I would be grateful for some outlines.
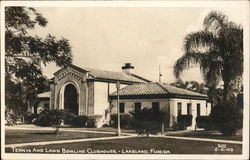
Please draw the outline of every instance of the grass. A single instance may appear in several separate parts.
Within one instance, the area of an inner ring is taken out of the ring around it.
[[[215,151],[216,147],[218,147],[218,144],[223,144],[221,143],[210,142],[198,141],[184,140],[172,139],[157,137],[136,137],[134,138],[119,139],[107,140],[95,141],[71,143],[59,144],[55,144],[39,146],[29,146],[18,148],[21,149],[28,149],[33,150],[33,148],[47,150],[45,149],[56,150],[62,150],[62,148],[73,150],[102,150],[107,151],[111,150],[115,150],[119,154],[123,153],[122,151],[130,150],[145,150],[149,153],[153,153],[151,149],[164,151],[162,150],[168,151],[172,154],[242,154],[242,145],[238,144],[226,144],[226,147],[232,151]],[[9,148],[5,148],[6,152],[14,152]]]
[[[242,137],[241,135],[227,136],[222,136],[222,134],[218,131],[211,131],[201,130],[199,131],[193,131],[183,132],[167,133],[167,135],[175,136],[186,137],[202,138],[215,139],[232,140],[238,141],[242,141]]]
[[[5,143],[8,144],[22,143],[31,142],[49,141],[60,140],[78,139],[89,138],[106,137],[115,136],[110,134],[92,133],[73,132],[71,131],[59,131],[58,135],[53,134],[54,131],[52,129],[51,131],[45,130],[6,130],[5,133]]]
[[[117,132],[117,128],[108,127],[105,127],[101,128],[68,128],[69,129],[79,130],[84,131],[85,130],[90,131],[94,131],[109,132]],[[121,128],[122,133],[135,133],[135,129],[127,129]],[[68,129],[66,128],[64,128],[64,129]]]

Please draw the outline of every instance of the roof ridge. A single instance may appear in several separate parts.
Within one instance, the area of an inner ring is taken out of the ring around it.
[[[157,82],[154,82],[168,93],[167,94],[171,93],[161,84],[162,83]]]
[[[198,92],[186,89],[174,86],[167,84],[163,84],[174,88],[176,88],[182,90],[189,91],[187,92],[192,92],[198,94],[207,96],[207,94],[202,94]]]
[[[152,82],[152,81],[142,77],[136,74],[132,73],[131,72],[131,76],[133,76],[137,78],[141,79],[148,82]]]

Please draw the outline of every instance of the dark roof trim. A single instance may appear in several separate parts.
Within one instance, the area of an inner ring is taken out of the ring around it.
[[[160,94],[156,95],[122,95],[118,97],[121,99],[155,99],[170,98],[174,98],[187,99],[202,100],[208,100],[208,98],[206,97],[193,96],[172,94]],[[117,99],[117,96],[109,96],[109,100],[113,100]]]
[[[140,76],[135,74],[131,73],[131,76],[133,76],[144,81],[149,82],[153,82]]]
[[[135,83],[141,83],[143,82],[129,81],[119,80],[111,79],[97,78],[92,79],[91,77],[91,79],[87,79],[88,82],[101,82],[116,83],[118,81],[122,84],[127,84],[131,85]]]

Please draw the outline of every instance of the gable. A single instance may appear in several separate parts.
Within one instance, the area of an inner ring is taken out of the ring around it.
[[[60,80],[67,76],[69,76],[73,77],[78,80],[80,80],[84,78],[84,77],[87,72],[86,70],[80,70],[77,68],[71,66],[69,67],[65,67],[54,73],[54,77],[58,80]]]
[[[54,73],[55,77],[60,80],[61,79],[67,75],[70,74],[74,77],[78,78],[76,79],[83,77],[84,74],[88,73],[87,76],[88,76],[87,79],[88,81],[92,81],[109,82],[114,83],[118,81],[119,81],[122,83],[128,84],[137,83],[142,83],[149,82],[151,81],[134,74],[129,75],[123,72],[118,72],[102,70],[97,69],[87,68],[86,67],[82,68],[79,67],[74,65],[70,65],[69,67],[65,67]]]

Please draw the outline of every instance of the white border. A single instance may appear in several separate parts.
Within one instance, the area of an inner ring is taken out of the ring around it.
[[[195,154],[191,155],[180,154],[160,155],[115,155],[103,154],[95,155],[85,154],[81,155],[63,154],[57,155],[59,154],[24,154],[8,153],[4,153],[5,149],[4,146],[5,142],[4,137],[5,133],[4,122],[4,93],[5,89],[4,82],[4,45],[4,6],[19,6],[42,7],[205,7],[245,7],[249,9],[249,1],[22,1],[2,1],[1,4],[1,47],[1,92],[1,115],[2,113],[1,120],[2,123],[1,128],[2,132],[1,137],[1,146],[2,150],[1,155],[4,159],[112,159],[152,159],[164,159],[168,158],[175,159],[248,159],[249,157],[249,66],[249,13],[246,15],[241,15],[246,17],[245,23],[243,24],[244,28],[244,72],[243,76],[244,86],[244,113],[243,132],[243,136],[242,155],[199,155]]]

